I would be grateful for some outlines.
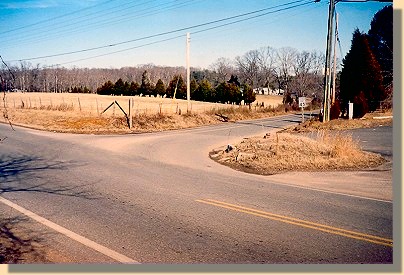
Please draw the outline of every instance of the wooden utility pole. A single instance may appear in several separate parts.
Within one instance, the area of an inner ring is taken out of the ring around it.
[[[331,105],[334,104],[335,100],[336,90],[336,77],[337,73],[336,72],[336,64],[337,60],[336,55],[336,46],[338,38],[338,13],[336,13],[335,23],[336,23],[335,29],[334,46],[334,50],[333,48],[334,54],[333,73],[333,79],[332,90]]]
[[[190,33],[187,33],[186,36],[186,61],[187,73],[186,71],[187,77],[187,112],[191,111],[190,110]]]
[[[330,0],[329,8],[328,23],[327,45],[326,52],[325,75],[324,91],[323,112],[323,122],[329,121],[330,119],[330,96],[331,76],[330,71],[331,55],[332,40],[333,24],[333,19],[335,8],[335,0]]]

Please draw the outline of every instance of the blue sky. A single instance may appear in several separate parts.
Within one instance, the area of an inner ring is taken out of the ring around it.
[[[291,47],[301,50],[325,52],[327,29],[328,3],[323,0],[318,3],[306,0],[258,0],[252,1],[230,0],[154,0],[21,0],[17,1],[3,0],[0,3],[0,55],[6,60],[17,60],[36,57],[46,56],[104,46],[175,30],[262,9],[285,5],[281,7],[265,10],[272,13],[241,22],[209,30],[207,28],[219,25],[215,24],[100,49],[73,54],[29,60],[30,63],[44,65],[61,64],[66,67],[93,67],[116,68],[151,63],[158,65],[185,66],[185,36],[187,31],[191,32],[191,66],[206,68],[221,56],[232,59],[250,50],[266,46],[277,47]],[[367,2],[365,3],[338,3],[336,7],[339,17],[339,31],[343,55],[349,50],[353,31],[356,27],[367,33],[373,14],[389,3]],[[261,12],[237,19],[256,16]],[[87,59],[98,55],[105,55],[97,58]],[[280,8],[290,8],[281,12]],[[118,51],[122,52],[109,54]]]

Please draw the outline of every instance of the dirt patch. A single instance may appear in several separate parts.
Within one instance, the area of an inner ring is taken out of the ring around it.
[[[260,137],[247,138],[231,148],[221,148],[210,152],[210,157],[214,160],[222,164],[244,172],[265,175],[269,175],[293,171],[318,171],[355,170],[376,167],[386,162],[384,158],[377,154],[362,151],[357,142],[352,139],[352,136],[344,134],[338,132],[331,135],[329,131],[319,131],[317,135],[313,138],[289,133],[275,133]]]

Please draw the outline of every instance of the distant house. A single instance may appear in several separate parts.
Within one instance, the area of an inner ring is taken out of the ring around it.
[[[266,87],[261,87],[253,90],[256,94],[267,95],[282,95],[284,94],[284,90],[280,89],[270,89]]]

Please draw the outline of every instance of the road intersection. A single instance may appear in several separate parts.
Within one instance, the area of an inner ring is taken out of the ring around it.
[[[1,134],[8,137],[1,145],[1,199],[0,208],[4,215],[28,215],[4,203],[10,202],[66,230],[62,233],[44,224],[32,223],[31,228],[48,235],[44,243],[51,252],[46,258],[59,262],[112,263],[119,261],[104,251],[109,251],[140,263],[393,263],[393,213],[391,171],[330,172],[327,176],[315,172],[312,183],[298,174],[263,176],[246,174],[220,165],[208,158],[208,151],[237,141],[247,136],[260,135],[301,121],[299,114],[278,117],[238,123],[228,123],[191,129],[137,135],[105,136],[50,133],[16,127],[14,132],[6,125],[0,125]],[[86,241],[80,242],[65,233],[71,232],[103,248],[97,250]],[[357,188],[351,185],[352,178],[360,181]],[[372,190],[368,191],[365,184],[371,184]],[[337,184],[348,181],[346,186]]]

